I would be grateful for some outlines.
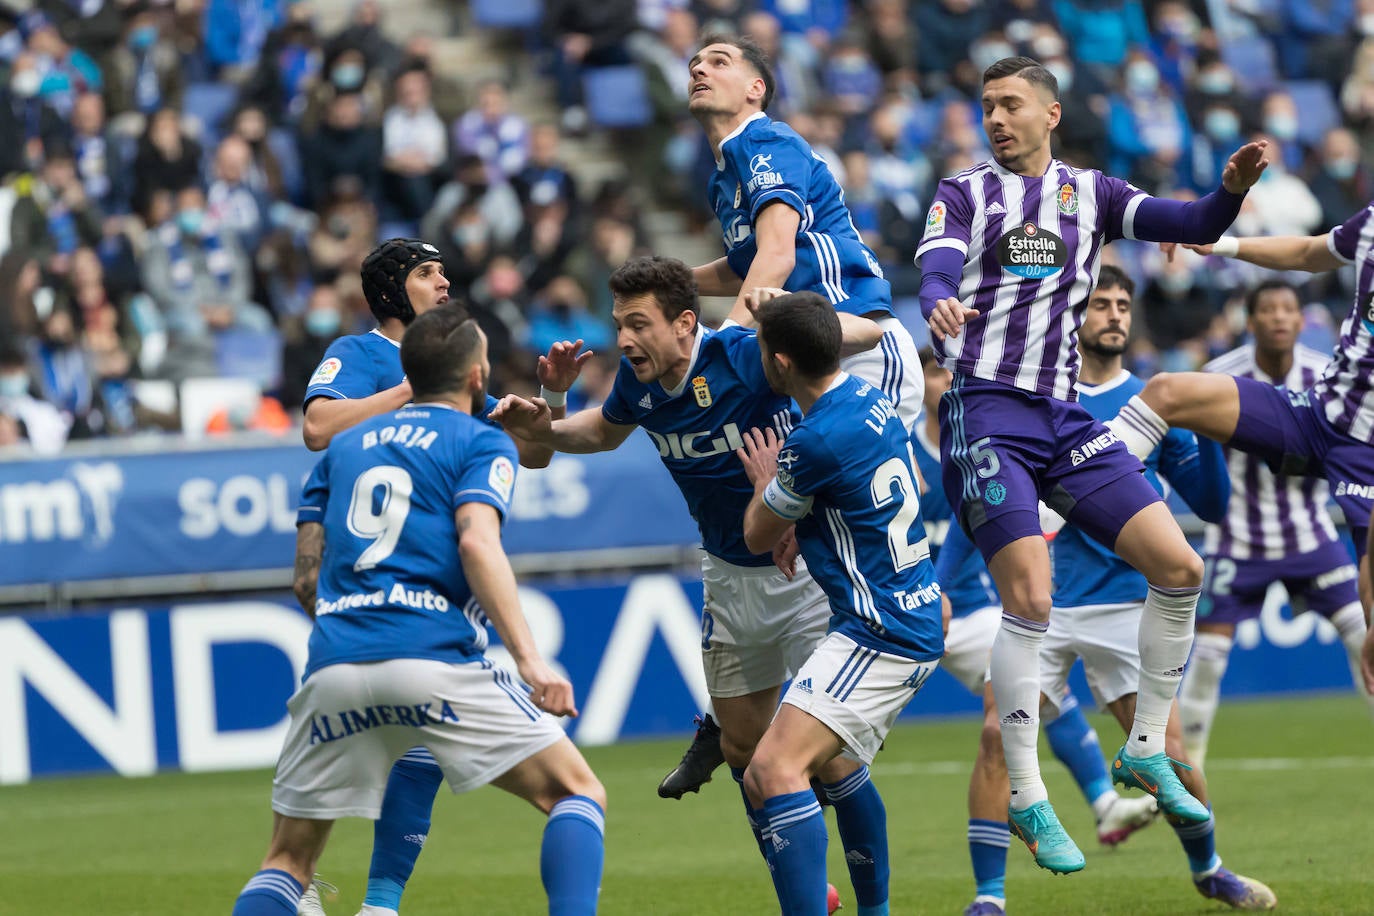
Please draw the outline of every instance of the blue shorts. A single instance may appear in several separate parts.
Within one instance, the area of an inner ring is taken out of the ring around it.
[[[1329,618],[1337,611],[1358,601],[1356,568],[1346,547],[1339,542],[1330,542],[1314,550],[1274,560],[1258,559],[1234,559],[1224,556],[1208,557],[1202,595],[1197,611],[1197,623],[1235,624],[1260,616],[1269,586],[1275,582],[1282,582],[1288,592],[1294,615],[1310,610]]]
[[[942,477],[954,514],[987,561],[1011,541],[1042,534],[1037,503],[1041,500],[1093,538],[1111,549],[1124,524],[1143,508],[1162,499],[1145,478],[1143,465],[1111,431],[1078,404],[1031,393],[1006,385],[956,374],[951,388],[940,400]]]
[[[1254,379],[1236,378],[1240,410],[1236,429],[1227,445],[1259,457],[1278,475],[1324,477],[1329,483],[1333,497],[1343,511],[1358,557],[1364,556],[1370,516],[1374,506],[1374,445],[1357,440],[1333,428],[1309,390],[1295,391],[1275,387]]]

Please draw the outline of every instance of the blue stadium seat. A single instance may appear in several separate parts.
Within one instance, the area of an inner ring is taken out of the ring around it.
[[[187,115],[198,121],[202,126],[202,136],[207,147],[217,138],[220,125],[233,109],[237,102],[238,90],[233,84],[207,83],[189,83],[184,90],[182,110]]]
[[[239,329],[231,329],[215,334],[216,365],[218,372],[225,377],[252,380],[263,390],[273,390],[280,380],[281,370],[282,340],[276,331],[251,331]]]
[[[591,122],[601,127],[616,128],[632,128],[646,126],[652,118],[652,108],[649,97],[646,77],[638,65],[621,65],[586,69],[583,76],[585,102]]]
[[[1239,87],[1243,93],[1252,96],[1266,92],[1278,84],[1275,50],[1267,38],[1256,36],[1230,40],[1222,45],[1221,54],[1224,61],[1236,74]]]
[[[1283,87],[1293,99],[1298,113],[1298,140],[1306,145],[1318,143],[1327,131],[1339,125],[1341,120],[1336,101],[1330,88],[1325,82],[1317,80],[1296,80],[1286,82]]]
[[[541,0],[473,0],[471,9],[476,25],[489,28],[530,29],[538,26],[543,12]]]

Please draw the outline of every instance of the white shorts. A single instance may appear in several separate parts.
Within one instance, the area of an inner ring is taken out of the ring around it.
[[[992,645],[1000,626],[1002,611],[1000,607],[988,606],[962,617],[951,619],[945,642],[945,653],[939,665],[953,676],[971,692],[981,697],[988,674]]]
[[[486,660],[460,664],[418,659],[399,659],[372,663],[331,665],[314,672],[287,703],[292,719],[275,774],[272,810],[291,817],[328,820],[346,817],[378,818],[390,768],[398,757],[419,744],[430,749],[455,794],[480,787],[566,737],[558,721],[534,706],[515,674]]]
[[[893,403],[907,431],[913,430],[923,407],[924,377],[917,348],[909,332],[897,318],[889,316],[876,321],[885,334],[877,346],[841,360],[841,368],[877,386]]]
[[[1138,690],[1140,663],[1138,647],[1138,635],[1143,607],[1142,603],[1137,603],[1065,608],[1053,607],[1040,653],[1042,691],[1055,708],[1067,690],[1069,673],[1076,659],[1083,659],[1086,678],[1095,701],[1100,708]]]
[[[833,632],[828,635],[799,671],[782,700],[811,715],[835,732],[843,743],[847,755],[866,764],[871,764],[897,717],[938,665],[936,661],[920,662],[862,646],[841,633]]]
[[[790,581],[775,567],[741,567],[707,554],[702,559],[704,602],[702,617],[702,655],[709,695],[722,698],[738,697],[781,685],[797,671],[821,641],[828,628],[831,611],[828,600],[798,557],[796,576]]]

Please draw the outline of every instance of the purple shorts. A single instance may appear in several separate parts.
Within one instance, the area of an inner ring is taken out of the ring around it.
[[[987,561],[1014,539],[1042,535],[1037,502],[1041,500],[1099,542],[1111,549],[1123,525],[1144,507],[1162,499],[1144,477],[1142,465],[1106,427],[1079,404],[1038,395],[1006,385],[958,375],[940,403],[942,478],[953,512]]]
[[[1236,430],[1227,445],[1260,457],[1278,475],[1324,477],[1329,483],[1333,497],[1344,513],[1358,556],[1365,554],[1368,524],[1374,504],[1374,445],[1359,441],[1333,428],[1308,390],[1298,391],[1275,387],[1254,379],[1236,378],[1240,409]]]
[[[1197,610],[1197,623],[1235,624],[1259,617],[1269,586],[1274,582],[1283,582],[1295,615],[1311,610],[1328,618],[1337,611],[1358,601],[1356,567],[1346,546],[1339,542],[1330,542],[1312,551],[1275,560],[1253,559],[1234,559],[1222,556],[1208,557],[1202,595]]]

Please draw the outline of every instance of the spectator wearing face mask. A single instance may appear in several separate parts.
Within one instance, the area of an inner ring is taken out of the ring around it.
[[[1110,106],[1107,94],[1091,70],[1079,70],[1070,59],[1062,55],[1043,58],[1044,66],[1055,76],[1059,86],[1059,100],[1064,111],[1092,113],[1091,117],[1064,117],[1052,136],[1052,141],[1056,146],[1056,157],[1075,167],[1104,168],[1106,164],[1108,129]]]
[[[381,73],[369,65],[366,56],[361,50],[351,47],[337,47],[326,56],[320,77],[309,90],[309,97],[297,126],[298,135],[308,135],[317,131],[327,119],[334,100],[342,96],[351,96],[360,102],[362,120],[370,127],[380,126],[385,100]]]
[[[49,103],[38,95],[42,80],[35,55],[25,52],[19,54],[11,64],[8,82],[0,92],[0,135],[6,139],[0,146],[0,177],[37,168],[41,163],[45,144],[66,141],[69,129],[66,122]]]
[[[343,332],[343,305],[337,289],[331,285],[324,284],[316,287],[311,293],[305,310],[298,319],[288,324],[282,357],[282,380],[279,400],[288,411],[298,408],[303,402],[310,377],[323,358],[330,343]]]
[[[582,340],[587,348],[598,351],[608,348],[613,344],[608,326],[588,312],[587,296],[575,279],[565,274],[557,277],[534,298],[529,309],[529,322],[525,344],[526,348],[538,352],[546,352],[556,342],[566,340]]]
[[[1361,163],[1359,142],[1351,130],[1338,126],[1328,131],[1323,138],[1315,165],[1308,179],[1309,188],[1321,205],[1322,213],[1321,226],[1337,226],[1347,214],[1355,212],[1365,205],[1374,194],[1369,170]]]
[[[1298,139],[1299,125],[1299,113],[1292,97],[1285,91],[1276,91],[1265,95],[1261,107],[1262,128],[1277,144],[1276,150],[1281,154],[1285,168],[1292,173],[1298,171],[1303,164],[1305,151]]]
[[[1254,234],[1279,236],[1306,235],[1319,231],[1322,215],[1321,205],[1303,180],[1288,170],[1281,158],[1275,157],[1247,195],[1248,203],[1252,204],[1262,231]],[[1277,139],[1262,133],[1254,135],[1253,139],[1266,139],[1271,148],[1277,146]]]
[[[102,73],[94,60],[85,52],[68,44],[44,12],[32,9],[19,19],[19,31],[25,40],[27,48],[36,58],[41,79],[37,94],[46,101],[63,117],[68,116],[76,96],[85,91],[101,91],[103,87]]]
[[[1149,339],[1154,346],[1163,351],[1173,349],[1183,341],[1200,336],[1208,327],[1216,310],[1210,290],[1203,280],[1204,257],[1187,250],[1185,254],[1177,252],[1172,260],[1160,259],[1148,273],[1148,279],[1140,298],[1140,313],[1147,317]]]
[[[1192,152],[1192,189],[1203,194],[1218,184],[1227,161],[1239,142],[1242,132],[1242,122],[1240,114],[1226,99],[1220,97],[1204,105],[1198,121],[1199,130],[1194,134]]]
[[[149,115],[164,107],[180,108],[185,82],[181,56],[167,26],[164,12],[141,0],[130,7],[121,41],[109,55],[107,67],[106,101],[109,111],[115,115],[131,112]]]
[[[1144,51],[1131,51],[1127,57],[1122,79],[1122,91],[1110,97],[1109,145],[1110,149],[1108,172],[1129,177],[1132,182],[1143,187],[1167,187],[1175,184],[1175,175],[1190,165],[1185,154],[1191,143],[1191,131],[1182,105],[1168,86],[1161,81],[1158,68]]]
[[[54,405],[33,397],[31,393],[32,381],[24,352],[11,340],[0,341],[0,447],[27,446],[40,455],[55,455],[62,450],[68,435],[68,423]]]
[[[338,93],[330,100],[324,121],[316,131],[304,135],[299,143],[307,205],[320,208],[333,194],[340,179],[356,183],[369,201],[380,201],[380,162],[382,146],[382,130],[365,123],[363,98],[355,93]]]
[[[1256,107],[1249,97],[1240,91],[1235,74],[1227,64],[1215,55],[1199,60],[1198,68],[1186,85],[1183,94],[1185,109],[1192,124],[1201,131],[1206,110],[1211,107],[1220,106],[1229,108],[1239,115],[1239,132],[1246,132],[1259,126]]]
[[[440,189],[420,226],[420,236],[427,238],[442,238],[444,226],[452,223],[451,215],[460,208],[475,210],[486,230],[493,245],[500,248],[510,245],[519,233],[523,223],[520,200],[507,183],[494,184],[490,180],[486,163],[477,154],[467,153],[456,157],[450,179]]]

